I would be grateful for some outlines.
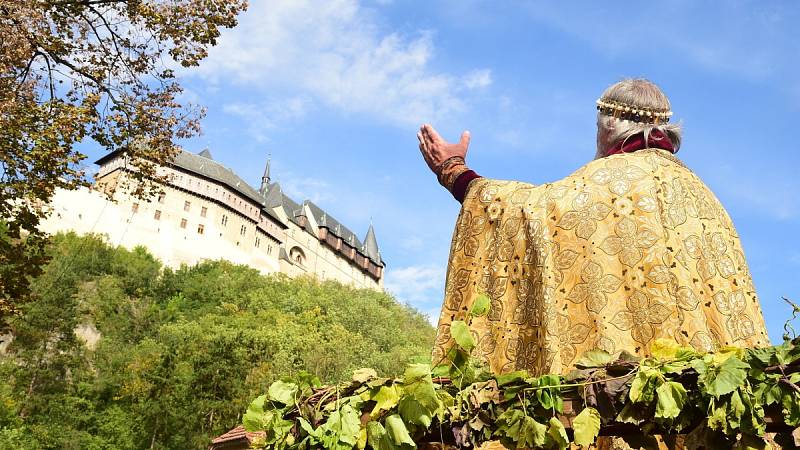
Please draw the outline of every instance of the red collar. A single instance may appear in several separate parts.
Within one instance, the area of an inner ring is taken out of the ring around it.
[[[631,153],[646,148],[657,148],[666,150],[675,153],[674,146],[669,137],[659,130],[655,129],[650,132],[646,144],[643,133],[636,134],[618,143],[607,152],[605,156],[624,153]]]

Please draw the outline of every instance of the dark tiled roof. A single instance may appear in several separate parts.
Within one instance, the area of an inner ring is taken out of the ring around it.
[[[307,203],[317,223],[328,228],[330,232],[357,249],[361,250],[363,244],[355,233],[354,233],[311,201],[308,201]]]
[[[378,262],[382,262],[374,230],[374,228],[371,223],[365,238],[364,253],[372,260]]]
[[[281,219],[273,212],[271,208],[265,208],[266,205],[265,198],[259,194],[257,190],[252,187],[231,170],[211,158],[210,150],[205,149],[200,154],[196,154],[183,150],[178,153],[172,163],[176,167],[199,175],[208,178],[232,188],[240,194],[249,199],[257,204],[261,205],[266,214],[281,223]],[[110,160],[113,155],[119,152],[114,152],[96,161],[96,164],[102,164],[106,161]]]

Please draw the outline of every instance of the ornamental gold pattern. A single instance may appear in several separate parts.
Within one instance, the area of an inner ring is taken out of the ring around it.
[[[535,375],[569,372],[576,356],[596,347],[617,352],[625,350],[645,356],[653,339],[669,338],[704,351],[727,345],[749,347],[770,345],[763,317],[738,236],[727,213],[707,186],[672,154],[663,150],[648,149],[629,154],[615,155],[590,162],[562,181],[535,186],[520,182],[479,179],[472,182],[456,225],[449,259],[447,283],[433,359],[440,360],[452,344],[449,329],[451,321],[466,319],[473,302],[480,295],[487,295],[492,305],[488,315],[472,319],[471,328],[477,344],[474,354],[498,373],[524,369]]]

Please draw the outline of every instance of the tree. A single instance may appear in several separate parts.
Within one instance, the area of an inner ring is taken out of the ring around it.
[[[16,305],[30,298],[30,278],[39,274],[44,260],[45,237],[37,227],[47,210],[41,206],[48,203],[57,188],[73,189],[88,184],[87,175],[81,165],[85,157],[75,146],[88,139],[108,151],[122,151],[135,174],[134,194],[143,197],[154,192],[155,184],[143,181],[156,179],[156,166],[168,163],[177,151],[175,140],[198,134],[202,109],[179,101],[182,90],[175,73],[176,68],[196,66],[207,54],[208,47],[215,44],[221,28],[236,26],[238,14],[248,6],[245,0],[0,0],[0,208],[0,327]]]

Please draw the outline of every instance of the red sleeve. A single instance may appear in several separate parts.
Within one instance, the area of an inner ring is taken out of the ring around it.
[[[471,181],[477,178],[482,178],[472,170],[467,170],[458,177],[453,185],[453,188],[451,192],[455,199],[461,203],[463,203],[464,198],[466,194],[467,188]]]

